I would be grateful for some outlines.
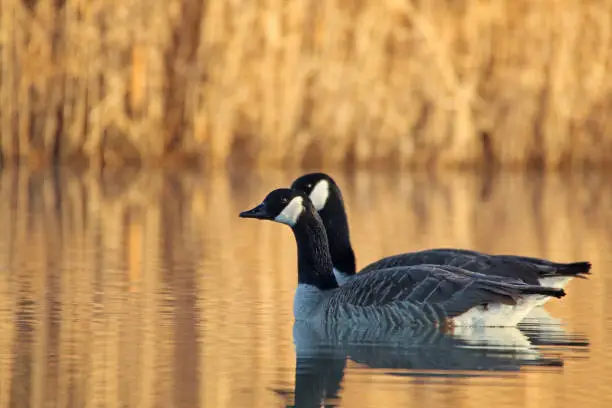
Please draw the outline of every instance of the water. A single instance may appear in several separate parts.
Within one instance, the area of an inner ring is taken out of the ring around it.
[[[518,329],[467,330],[451,336],[424,329],[384,333],[340,333],[325,337],[307,327],[292,325],[292,300],[296,282],[294,240],[287,226],[238,218],[238,212],[259,203],[269,190],[288,184],[298,174],[276,172],[213,174],[145,173],[127,170],[99,175],[62,172],[32,173],[4,170],[0,180],[0,407],[221,407],[320,406],[359,407],[425,406],[430,407],[573,407],[578,403],[606,407],[612,400],[612,275],[608,273],[612,262],[612,186],[603,175],[550,176],[503,174],[487,178],[472,174],[368,174],[338,175],[349,210],[351,230],[359,266],[396,252],[432,247],[455,246],[500,253],[518,253],[561,260],[592,260],[593,278],[571,282],[563,301],[553,300]]]

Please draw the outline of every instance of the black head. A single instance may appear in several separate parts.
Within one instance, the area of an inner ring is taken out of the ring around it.
[[[340,271],[347,274],[355,274],[355,257],[350,242],[350,236],[346,211],[340,189],[334,180],[328,175],[324,173],[310,173],[302,176],[293,181],[291,188],[302,191],[307,194],[314,208],[320,216],[325,228],[334,267]]]
[[[290,226],[295,236],[298,252],[298,282],[313,285],[322,290],[337,288],[338,286],[333,274],[333,266],[329,250],[328,242],[324,227],[318,214],[307,195],[301,191],[292,189],[283,188],[272,191],[268,194],[261,204],[250,210],[239,213],[240,217],[270,220]]]
[[[321,211],[326,205],[331,194],[339,194],[339,190],[334,180],[328,175],[320,172],[306,174],[294,180],[290,188],[302,191],[308,195],[314,206],[317,211]]]
[[[239,213],[241,218],[252,218],[270,220],[288,225],[293,227],[298,221],[301,215],[308,210],[314,210],[311,203],[306,194],[298,190],[283,188],[272,191],[268,194],[261,204],[250,210]]]

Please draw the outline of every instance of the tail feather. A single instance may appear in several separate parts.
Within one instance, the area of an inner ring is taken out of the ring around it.
[[[546,286],[484,281],[477,281],[460,291],[443,304],[448,316],[453,319],[453,324],[462,325],[509,326],[513,326],[523,319],[535,305],[533,295],[537,298],[546,297],[553,297],[560,298],[566,295],[564,290]],[[488,310],[492,306],[491,312]]]
[[[558,298],[564,297],[566,294],[564,290],[551,287],[532,285],[517,285],[517,288],[521,294],[531,294],[548,296]]]
[[[564,264],[559,264],[556,268],[555,276],[573,276],[579,278],[586,279],[586,277],[581,275],[588,275],[592,273],[590,271],[591,267],[591,263],[587,261],[581,262],[576,262]]]
[[[525,295],[532,294],[560,298],[566,295],[565,291],[561,288],[557,288],[548,286],[532,285],[521,283],[517,284],[508,282],[498,283],[500,282],[494,282],[480,281],[480,288],[499,295],[512,297],[514,300],[521,295]]]

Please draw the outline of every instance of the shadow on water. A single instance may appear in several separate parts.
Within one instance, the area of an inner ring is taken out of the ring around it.
[[[544,352],[541,346],[584,348],[588,346],[588,340],[582,336],[577,336],[581,341],[570,338],[558,324],[551,323],[551,318],[543,309],[533,312],[532,321],[529,325],[529,336],[517,328],[456,328],[454,334],[444,333],[433,327],[408,327],[385,330],[375,329],[349,330],[330,325],[322,328],[299,322],[294,323],[293,335],[296,351],[295,390],[274,389],[275,393],[282,397],[286,407],[306,408],[323,406],[328,407],[338,406],[347,360],[359,364],[351,370],[375,370],[378,374],[408,378],[412,383],[436,385],[443,379],[445,385],[461,386],[462,380],[473,378],[503,379],[521,372],[526,367],[539,367],[558,371],[562,369],[564,359],[550,349]],[[535,320],[547,321],[548,326],[540,328]],[[549,331],[555,332],[555,339],[549,343]],[[532,342],[531,338],[538,338],[537,343]]]
[[[498,408],[520,406],[531,408],[568,408],[587,401],[591,407],[606,406],[612,374],[612,275],[606,273],[612,264],[612,185],[604,176],[500,174],[486,178],[470,173],[425,174],[377,173],[336,174],[348,207],[352,237],[359,267],[389,254],[425,248],[451,246],[497,253],[516,253],[562,260],[588,259],[593,262],[592,278],[569,283],[565,299],[548,301],[541,315],[529,316],[516,330],[455,332],[452,336],[424,331],[387,333],[338,333],[299,329],[294,346],[292,304],[296,281],[294,240],[287,228],[269,223],[243,221],[237,213],[260,201],[271,189],[289,184],[297,174],[278,172],[213,173],[209,174],[125,171],[76,174],[60,168],[53,172],[1,171],[0,181],[0,407],[178,407],[268,407],[280,402],[271,389],[296,391],[305,406],[325,398],[340,406],[361,407],[400,406],[431,406],[447,408],[488,405],[494,397]]]

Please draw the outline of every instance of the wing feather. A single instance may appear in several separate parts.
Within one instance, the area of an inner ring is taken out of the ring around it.
[[[540,276],[551,274],[551,266],[524,261],[506,256],[495,256],[469,251],[446,249],[434,249],[396,255],[384,258],[368,265],[361,270],[359,274],[395,267],[406,266],[414,266],[428,264],[459,267],[471,271],[484,273],[488,275],[493,275],[520,279],[529,284],[537,284]]]
[[[345,319],[364,319],[368,321],[405,322],[409,313],[408,321],[421,324],[444,321],[445,318],[457,316],[474,307],[485,304],[494,303],[514,305],[527,287],[534,288],[523,283],[516,285],[517,280],[466,271],[450,266],[428,265],[420,265],[411,267],[399,267],[383,269],[373,274],[358,275],[345,285],[336,290],[327,300],[325,309],[328,316],[340,316]]]

